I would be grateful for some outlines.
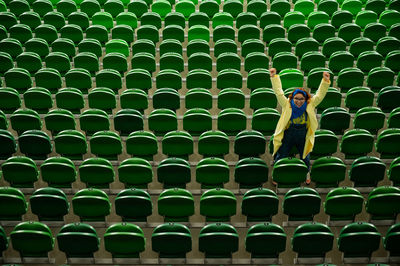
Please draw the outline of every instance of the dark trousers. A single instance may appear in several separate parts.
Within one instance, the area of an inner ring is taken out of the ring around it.
[[[293,147],[296,147],[301,157],[302,157],[304,149],[307,130],[306,125],[299,125],[291,124],[288,129],[285,130],[283,139],[282,140],[282,144],[277,152],[274,157],[275,162],[283,158],[289,157],[291,155],[290,152]],[[303,160],[309,171],[310,169],[310,155],[308,154]]]

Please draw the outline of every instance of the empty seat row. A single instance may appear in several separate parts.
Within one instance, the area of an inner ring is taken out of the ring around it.
[[[381,239],[384,247],[392,256],[398,256],[399,252],[398,243],[399,224],[395,224],[389,228],[383,238],[374,225],[366,222],[349,223],[342,228],[337,239],[338,250],[343,251],[344,258],[365,257],[370,258],[373,252],[379,248]],[[54,249],[55,239],[49,227],[41,222],[24,222],[17,225],[10,234],[10,241],[14,250],[18,251],[21,257],[47,257],[49,252]],[[95,229],[91,225],[83,223],[71,223],[63,226],[56,235],[59,250],[65,253],[67,258],[93,258],[93,254],[99,250],[100,238]],[[317,258],[324,259],[326,253],[332,250],[335,236],[327,225],[319,223],[307,223],[296,227],[291,242],[293,251],[297,253],[298,258]],[[286,250],[287,235],[281,226],[271,223],[255,224],[248,229],[245,239],[245,250],[250,253],[252,258],[278,258],[280,253]],[[108,227],[103,236],[106,251],[110,252],[114,258],[139,258],[146,246],[146,239],[143,231],[139,226],[129,223],[118,223]],[[153,251],[157,252],[160,258],[185,258],[187,253],[192,251],[192,236],[189,228],[179,223],[167,223],[157,226],[153,231],[151,237],[151,246]],[[223,223],[214,223],[205,226],[201,229],[198,238],[199,251],[204,253],[205,258],[231,258],[233,253],[239,251],[239,235],[236,229],[231,225]],[[1,227],[0,234],[2,252],[8,249],[8,237]]]
[[[221,188],[210,189],[202,193],[198,203],[196,203],[191,192],[181,188],[164,189],[158,196],[157,203],[158,214],[163,217],[165,222],[188,222],[190,217],[195,214],[195,203],[200,205],[200,213],[207,222],[229,222],[232,216],[236,215],[237,206],[237,198],[231,191]],[[44,187],[34,191],[29,200],[30,210],[37,216],[40,221],[63,221],[70,209],[70,204],[64,192],[60,189],[52,187]],[[323,205],[325,214],[329,215],[331,221],[354,221],[356,216],[362,212],[364,203],[363,197],[359,191],[353,188],[341,187],[330,190]],[[298,187],[290,190],[286,193],[282,202],[282,210],[289,221],[313,221],[315,215],[320,214],[321,198],[315,189],[304,187]],[[73,197],[71,201],[73,212],[83,222],[105,221],[111,212],[111,202],[108,196],[103,190],[93,188],[79,190]],[[241,214],[246,216],[248,222],[262,221],[266,222],[271,220],[280,210],[278,197],[272,190],[264,188],[256,188],[247,191],[243,196],[241,203]],[[143,222],[147,221],[147,217],[153,214],[153,205],[150,195],[145,190],[134,188],[120,191],[114,201],[116,215],[121,216],[123,221]],[[398,187],[384,186],[373,189],[365,202],[366,213],[370,214],[371,220],[396,220],[400,207],[396,203],[400,198],[400,191]],[[1,214],[0,219],[6,221],[21,220],[28,209],[28,203],[20,190],[10,187],[0,187]]]

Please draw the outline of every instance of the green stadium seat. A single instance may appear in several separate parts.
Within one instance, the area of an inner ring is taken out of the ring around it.
[[[202,52],[198,52],[190,55],[188,59],[188,67],[189,73],[199,70],[204,70],[207,72],[213,71],[212,70],[212,59],[210,55]]]
[[[22,24],[18,24],[14,25],[8,29],[10,39],[11,38],[16,39],[22,43],[20,44],[23,44],[28,40],[32,38],[33,38],[32,30],[31,29],[28,25]]]
[[[220,71],[219,70],[217,77],[217,89],[234,88],[241,88],[242,86],[242,76],[239,70],[235,69],[224,69]]]
[[[212,34],[213,40],[215,42],[225,39],[235,40],[235,31],[232,26],[228,25],[219,25],[215,27]]]
[[[151,75],[147,70],[143,69],[132,69],[127,72],[125,79],[127,89],[139,89],[143,91],[144,93],[152,87],[152,84]],[[142,108],[144,109],[148,108],[146,103],[146,108]],[[125,90],[123,93],[124,94]]]
[[[67,54],[60,52],[51,52],[46,56],[45,61],[46,67],[58,71],[64,77],[65,73],[69,71],[71,67],[71,63],[69,58]],[[46,71],[49,72],[55,72],[53,71]],[[35,78],[36,80],[36,76],[35,74]]]
[[[182,55],[172,52],[170,53],[166,53],[161,56],[159,61],[160,63],[160,70],[175,70],[179,72],[179,73],[183,71],[184,69],[184,61]]]
[[[233,108],[228,108],[223,110],[218,114],[217,123],[217,129],[223,131],[229,135],[235,135],[239,132],[246,129],[246,127],[247,119],[245,114],[241,109]]]
[[[399,118],[399,114],[400,108],[399,107],[395,107],[390,113],[387,122],[387,127],[390,128],[399,128],[399,122],[400,122]]]
[[[341,5],[341,10],[345,10],[350,12],[351,14],[352,12],[353,17],[356,17],[358,13],[362,10],[363,5],[362,1],[358,0],[344,0],[342,4]]]
[[[152,214],[152,203],[150,195],[145,190],[134,188],[128,188],[130,189],[125,189],[118,193],[115,199],[115,210],[116,214],[122,217],[122,221],[127,222],[145,222],[148,216]],[[133,209],[132,206],[137,206]]]
[[[272,24],[265,26],[265,28],[263,30],[263,36],[262,40],[268,44],[272,42],[272,40],[276,39],[277,38],[284,38],[285,36],[285,31],[284,27],[279,24]],[[279,1],[287,3],[286,2],[286,0],[279,0]],[[278,1],[274,1],[275,3],[278,2]]]
[[[2,165],[2,175],[5,181],[6,181],[13,187],[33,187],[34,183],[38,180],[39,172],[34,161],[30,158],[21,156],[11,157],[5,161]]]
[[[298,184],[306,180],[307,171],[307,167],[303,161],[297,158],[291,158],[290,157],[281,159],[275,163],[272,172],[272,177],[273,181],[277,182],[279,187],[291,187],[298,186]],[[293,175],[294,172],[297,175]]]
[[[398,141],[400,135],[400,131],[396,128],[389,128],[380,132],[378,136],[377,141],[375,144],[376,151],[379,153],[381,158],[394,158],[398,155],[399,151],[397,147],[398,146],[394,144]]]
[[[235,136],[234,145],[234,153],[239,155],[239,158],[252,157],[258,157],[262,154],[264,154],[266,149],[266,141],[263,134],[261,132],[254,130],[247,130],[240,132]]]
[[[390,27],[388,32],[388,36],[390,36],[394,37],[399,38],[400,34],[400,23],[395,23],[397,24],[394,24]]]
[[[153,160],[153,155],[157,154],[158,150],[158,144],[157,139],[154,133],[146,131],[136,131],[131,133],[128,137],[126,141],[126,145],[127,153],[135,157],[143,158],[149,160]]]
[[[182,27],[182,29],[185,28],[186,24],[186,20],[183,14],[178,12],[171,12],[167,14],[164,19],[164,23],[165,27],[167,26],[174,25]]]
[[[98,70],[99,72],[100,67],[98,66],[100,66],[98,58],[95,53],[89,52],[79,52],[74,58],[74,66],[75,68],[84,69],[90,72],[90,73],[93,77]],[[125,62],[126,64],[126,60],[125,58]]]
[[[50,108],[51,108],[53,104],[53,100],[52,100],[50,91],[44,88],[38,87],[34,87],[29,89],[23,94],[25,106],[30,109],[34,110],[40,113],[47,113]]]
[[[116,102],[115,95],[112,89],[111,89],[104,87],[96,87],[98,88],[94,88],[89,92],[88,97],[89,108],[91,108],[103,110],[110,114],[111,112],[112,114],[112,109],[116,108]]]
[[[21,43],[19,40],[12,38],[6,38],[0,41],[0,51],[3,52],[8,53],[12,58],[16,58],[17,56],[23,52]]]
[[[320,127],[321,129],[325,129],[332,130],[335,134],[339,134],[340,136],[348,127],[349,129],[350,120],[350,116],[349,112],[345,109],[341,107],[332,107],[325,110],[324,111],[321,115],[320,122]]]
[[[67,19],[69,24],[71,24],[76,25],[80,27],[82,31],[85,31],[89,26],[89,19],[88,15],[84,12],[80,11],[78,11],[70,14]]]
[[[343,258],[367,257],[370,258],[373,251],[378,250],[380,243],[381,235],[373,224],[364,222],[354,222],[343,227],[341,231],[337,240],[339,250],[343,252]]]
[[[337,107],[341,105],[341,94],[338,89],[333,87],[329,87],[328,90],[328,91],[324,99],[323,100],[318,106],[317,112],[320,113],[321,113],[328,108],[333,107]],[[308,77],[308,80],[310,80],[310,74]],[[317,72],[312,72],[316,74],[317,76]]]
[[[205,157],[223,157],[224,155],[229,153],[229,140],[227,134],[221,131],[216,131],[210,130],[212,131],[207,131],[201,134],[199,138],[198,149],[199,154],[204,156]]]
[[[165,134],[162,140],[162,153],[170,157],[177,157],[182,158],[187,160],[190,155],[193,154],[193,140],[192,136],[188,133],[184,131],[172,131]]]
[[[12,12],[17,17],[22,14],[22,13],[30,10],[30,6],[28,2],[24,0],[13,0],[8,3],[8,7],[11,13]]]
[[[189,40],[187,47],[187,56],[189,57],[193,54],[198,52],[202,52],[208,54],[210,54],[210,47],[207,41],[200,39],[194,39],[190,41]]]
[[[133,109],[120,109],[114,116],[114,127],[116,131],[118,131],[121,136],[127,136],[131,133],[138,130],[143,130],[143,126],[144,124],[142,115],[140,111]]]
[[[358,158],[366,155],[371,152],[373,148],[374,138],[372,134],[366,129],[355,128],[347,131],[343,135],[342,140],[340,144],[340,151],[345,154],[345,159],[352,158]]]
[[[298,11],[294,10],[296,11],[291,11],[285,14],[283,20],[283,26],[287,29],[291,28],[289,27],[296,24],[305,24],[305,16],[302,12]]]
[[[110,13],[113,18],[114,18],[119,14],[123,12],[124,12],[124,6],[122,2],[123,1],[112,0],[108,0],[103,4],[104,11]],[[93,18],[96,19],[96,16]]]
[[[299,40],[303,38],[310,37],[311,35],[311,30],[307,25],[303,24],[294,24],[290,26],[287,32],[287,37],[290,42],[295,43]]]
[[[86,138],[84,134],[79,131],[75,130],[64,130],[58,133],[54,139],[56,152],[61,155],[71,159],[82,159],[83,155],[87,152],[87,147]]]
[[[350,44],[349,48],[349,52],[355,57],[357,57],[363,52],[367,51],[371,51],[373,50],[374,42],[370,39],[365,37],[361,37],[359,38],[353,39],[353,40]]]
[[[236,19],[239,14],[243,12],[243,3],[239,0],[231,0],[224,3],[223,8],[223,12],[226,12],[230,14]],[[251,8],[249,11],[249,9],[246,11],[251,12]]]
[[[35,77],[36,86],[38,87],[42,87],[47,89],[51,92],[57,91],[58,89],[62,88],[62,83],[63,85],[62,78],[60,73],[57,69],[51,68],[42,68],[36,72]],[[65,59],[68,58],[67,56]],[[62,57],[57,57],[60,58]]]
[[[393,84],[394,76],[394,72],[388,68],[386,67],[378,67],[371,69],[370,72],[369,71],[366,82],[368,87],[369,87],[375,92],[379,91],[388,86],[390,86]],[[384,109],[386,108],[381,108]]]
[[[333,37],[335,37],[335,28],[332,24],[326,23],[321,23],[317,25],[312,29],[312,37],[318,41],[319,43],[323,43],[326,39]]]
[[[276,108],[277,104],[276,96],[275,95],[272,89],[268,88],[256,88],[251,92],[250,97],[250,102],[249,104],[251,109],[255,110],[263,108]],[[254,118],[255,112],[253,115],[253,120]],[[252,127],[253,129],[253,125],[252,123]]]
[[[102,49],[100,41],[96,39],[92,39],[88,37],[87,37],[78,44],[78,49],[79,53],[88,52],[90,52],[96,55],[97,57],[98,58],[102,56]]]
[[[91,18],[92,24],[95,25],[99,25],[104,26],[107,30],[108,32],[113,26],[113,15],[106,11],[98,11],[100,12],[96,12]]]
[[[300,69],[307,73],[311,71],[312,69],[321,67],[325,67],[325,57],[321,52],[317,51],[309,51],[311,52],[307,52],[301,57],[300,64]],[[302,86],[301,84],[300,87]]]
[[[250,53],[256,52],[260,52],[264,53],[265,51],[265,47],[262,41],[258,39],[246,39],[242,44],[241,49],[241,53],[242,57],[246,58]]]
[[[312,1],[306,0],[299,0],[294,3],[294,11],[298,11],[302,13],[305,16],[307,16],[314,11],[314,4]]]
[[[145,52],[138,52],[140,53],[135,53],[132,57],[131,61],[132,67],[132,69],[142,69],[146,70],[151,73],[155,71],[156,69],[156,64],[154,56],[152,54]]]
[[[368,10],[363,10],[358,12],[355,19],[355,23],[361,27],[363,30],[367,24],[376,22],[378,17],[376,13],[374,11]]]
[[[316,187],[337,187],[341,181],[345,180],[346,170],[346,166],[340,158],[328,156],[323,156],[325,157],[320,157],[314,161],[310,172],[311,180],[316,183]]]
[[[1,51],[0,53],[0,57],[2,61],[2,66],[0,68],[0,74],[4,75],[4,73],[8,71],[8,70],[13,68],[14,66],[14,62],[12,58],[8,52],[5,52]]]
[[[254,1],[250,1],[247,5],[247,12],[252,13],[259,18],[261,17],[261,15],[267,11],[267,7],[266,2],[258,0],[252,0]]]
[[[140,19],[142,15],[148,11],[148,7],[145,1],[141,0],[134,0],[129,3],[127,7],[128,8],[128,12],[131,12],[135,14],[138,20],[139,19]]]
[[[125,184],[125,188],[147,188],[147,184],[151,182],[153,177],[153,173],[151,164],[147,160],[140,158],[129,158],[122,161],[118,168],[118,176],[120,181]],[[127,192],[126,194],[131,194]]]
[[[332,190],[327,194],[326,199],[324,203],[324,208],[325,212],[329,217],[330,221],[346,221],[344,220],[354,221],[356,215],[361,213],[363,205],[364,200],[361,194],[357,189],[349,187],[339,187]]]
[[[285,69],[295,69],[297,66],[297,58],[293,53],[289,52],[279,52],[273,57],[272,66],[279,72]]]
[[[305,37],[298,40],[295,45],[295,55],[299,58],[301,58],[306,52],[317,51],[319,50],[319,43],[313,38],[309,37]]]
[[[159,196],[157,202],[159,215],[163,216],[165,222],[188,222],[190,216],[194,215],[194,199],[191,192],[185,189],[177,188],[171,188],[162,191]]]
[[[76,3],[74,1],[70,0],[62,0],[56,3],[56,8],[58,12],[62,13],[63,16],[66,17],[72,13],[77,11],[78,8]],[[54,4],[53,5],[54,7]]]
[[[205,0],[207,1],[202,1],[199,5],[199,11],[205,13],[211,19],[215,14],[219,12],[219,4],[214,0]],[[223,11],[226,12],[228,11]]]
[[[0,143],[2,147],[2,149],[0,152],[0,159],[6,159],[12,156],[17,150],[17,145],[14,137],[11,132],[8,131],[4,129],[0,129]]]
[[[326,156],[331,155],[336,152],[337,152],[338,141],[338,137],[330,130],[324,129],[318,129],[315,133],[315,141],[313,150],[311,153],[311,158],[318,158],[322,156]]]
[[[89,26],[86,31],[86,38],[87,38],[91,40],[96,40],[103,45],[108,41],[108,32],[106,27],[102,25],[97,25],[93,24]]]
[[[195,107],[195,108],[187,110],[184,115],[183,118],[183,129],[187,131],[193,136],[198,136],[202,133],[204,132],[212,129],[212,118],[210,113],[208,110],[201,108]],[[191,96],[188,97],[197,97],[193,92]],[[205,95],[198,95],[198,97],[203,97],[207,96]],[[188,91],[190,92],[193,91],[195,92],[195,90]],[[196,101],[194,98],[191,100]],[[211,94],[207,95],[209,96],[211,96]]]
[[[20,135],[24,132],[28,130],[40,130],[42,126],[42,123],[39,115],[36,111],[29,109],[17,109],[16,111],[12,113],[10,117],[11,127],[13,130],[17,131],[18,135]]]
[[[51,43],[57,39],[58,35],[57,28],[59,29],[66,24],[64,18],[61,13],[57,12],[49,12],[44,18],[47,24],[42,24],[36,27],[35,30],[35,37],[37,38],[41,38],[47,41],[47,43]],[[47,20],[51,20],[49,21],[47,23]]]
[[[25,221],[15,226],[13,230],[10,234],[10,240],[12,244],[14,250],[18,251],[21,258],[30,257],[47,257],[49,252],[53,250],[54,246],[54,239],[51,231],[49,227],[45,224],[40,222],[30,221]]]
[[[85,189],[81,189],[73,196],[72,201],[73,211],[75,215],[79,216],[82,222],[99,221],[105,221],[105,217],[110,214],[111,204],[109,200],[108,195],[103,191],[99,189],[93,188],[89,188]],[[60,232],[64,231],[61,228]],[[62,250],[60,247],[60,242],[59,245],[60,250]]]
[[[183,54],[183,49],[181,41],[177,39],[181,37],[170,35],[172,33],[168,33],[167,32],[168,36],[165,36],[165,31],[163,36],[164,40],[160,43],[160,56],[161,56],[167,53],[176,53],[180,55],[181,57]],[[174,25],[170,25],[168,29],[174,30],[179,27],[179,31],[182,30],[182,39],[183,37],[183,29],[178,26]]]
[[[274,108],[272,107],[264,107],[256,110],[253,114],[251,125],[252,125],[252,129],[255,130],[260,131],[263,135],[267,136],[271,135],[274,131],[277,123],[280,117],[280,113]]]
[[[380,23],[374,22],[367,24],[364,29],[363,36],[364,37],[371,39],[372,41],[377,42],[377,41],[385,36],[386,36],[386,26]]]
[[[106,87],[112,89],[115,93],[119,92],[117,91],[122,88],[122,78],[121,73],[114,69],[103,69],[96,73],[96,86],[99,87]]]
[[[158,226],[153,230],[151,239],[152,245],[152,251],[157,252],[160,258],[185,258],[187,253],[192,250],[192,240],[191,233],[188,227],[182,224],[176,223],[166,223]]]
[[[241,206],[242,214],[246,216],[248,222],[253,222],[257,221],[262,222],[268,221],[269,223],[272,219],[272,216],[276,215],[278,212],[279,199],[275,192],[269,189],[264,188],[259,188],[249,189],[243,196],[243,200]],[[246,250],[249,251],[247,246],[246,244]],[[246,243],[250,239],[246,239]],[[254,255],[252,251],[252,257]],[[266,251],[261,253],[267,253]],[[260,240],[262,239],[260,235]]]
[[[246,235],[245,242],[246,251],[250,252],[252,258],[278,258],[281,252],[285,251],[286,245],[286,235],[282,227],[278,225],[272,223],[266,222],[268,223],[261,223],[251,226],[248,230]]]
[[[244,107],[245,100],[245,96],[241,89],[235,88],[226,88],[222,90],[218,93],[217,100],[217,106],[219,109],[234,108],[243,109]]]
[[[396,203],[400,196],[400,189],[396,187],[388,186],[375,187],[369,194],[366,203],[366,210],[370,215],[372,220],[395,220],[400,210]]]
[[[194,1],[184,0],[180,0],[182,1],[178,1],[175,5],[175,11],[180,13],[183,14],[186,19],[188,19],[189,18],[191,14],[195,13],[196,10],[195,5],[193,2]]]
[[[398,231],[399,227],[399,223],[397,223],[393,225],[388,228],[386,235],[383,239],[383,243],[385,250],[389,251],[390,252],[390,256],[394,256],[392,257],[398,256],[399,253],[398,246],[395,244],[398,243],[399,234]]]
[[[385,57],[389,54],[389,52],[396,50],[400,50],[400,40],[397,39],[397,38],[390,36],[386,36],[379,39],[376,45],[376,51]]]
[[[368,130],[370,133],[375,135],[384,125],[385,115],[380,108],[371,106],[367,107],[364,107],[358,110],[353,120],[354,128],[359,128]]]
[[[118,155],[122,153],[122,144],[121,139],[118,133],[111,131],[101,131],[93,134],[90,140],[91,153],[97,155],[95,156],[106,158],[112,160],[118,160]]]
[[[256,25],[249,25],[244,25],[239,28],[238,35],[238,41],[242,43],[247,40],[250,39],[259,39],[260,37],[260,29],[255,26]]]
[[[367,73],[373,69],[373,68],[380,67],[382,64],[383,56],[377,52],[375,51],[367,51],[360,53],[357,59],[356,65],[359,69],[365,73]]]
[[[356,68],[345,68],[340,71],[337,78],[337,87],[339,87],[340,88],[342,92],[346,92],[350,89],[354,87],[358,87],[363,86],[364,80],[364,75],[362,71],[360,69]]]
[[[263,29],[268,25],[273,24],[281,24],[281,19],[282,21],[281,15],[274,11],[269,10],[271,11],[267,11],[262,14],[261,15],[259,19],[260,19],[260,28]]]
[[[99,2],[98,1],[90,0],[85,0],[80,3],[80,8],[81,12],[83,12],[87,14],[90,19],[95,13],[96,13],[101,11],[101,7]]]
[[[110,124],[109,118],[106,112],[102,110],[96,109],[88,109],[81,113],[81,114],[79,118],[81,131],[82,130],[86,132],[85,133],[89,136],[93,135],[95,132],[100,131],[109,130]]]
[[[239,160],[235,166],[234,175],[235,182],[239,183],[240,188],[251,188],[262,187],[263,183],[268,182],[268,165],[262,159],[255,157],[244,158]]]
[[[180,74],[177,70],[171,69],[166,69],[159,71],[156,76],[156,88],[158,89],[165,88],[169,88],[177,90],[180,90],[182,87],[182,78]]]
[[[351,12],[347,10],[338,10],[334,12],[331,17],[331,23],[337,30],[343,25],[347,23],[352,23],[353,19],[353,16]]]
[[[286,193],[283,202],[282,208],[284,214],[288,215],[288,221],[312,221],[315,215],[319,213],[320,211],[321,198],[317,191],[314,189],[306,187],[298,187],[290,190]],[[283,160],[282,158],[278,163]]]
[[[175,40],[180,42],[178,43],[182,43],[184,40],[184,31],[182,27],[178,25],[169,25],[164,28],[162,33],[163,37],[163,40]],[[180,54],[182,54],[181,52]]]
[[[104,235],[104,243],[106,251],[110,252],[113,258],[139,258],[139,254],[145,250],[145,239],[143,231],[140,227],[134,224],[126,223],[118,223],[112,225],[108,227]]]
[[[52,153],[52,146],[51,141],[48,135],[44,131],[36,130],[27,130],[19,136],[18,141],[21,153],[25,154],[25,155],[34,159],[41,159],[46,158],[48,154]]]
[[[100,239],[97,234],[96,230],[91,225],[84,223],[78,223],[73,223],[65,224],[60,230],[57,235],[58,248],[62,252],[64,252],[67,258],[93,258],[93,253],[99,250],[100,244]]]
[[[158,13],[152,12],[149,11],[149,12],[144,13],[141,17],[141,27],[139,27],[139,29],[143,26],[152,26],[156,27],[157,30],[161,28],[161,21],[162,21],[161,17]]]
[[[0,91],[0,110],[2,110],[5,114],[12,113],[21,107],[21,100],[19,94],[19,92],[15,89],[7,87],[3,87]]]
[[[0,187],[0,193],[1,211],[0,220],[5,221],[3,220],[10,221],[14,220],[17,221],[21,221],[23,215],[27,212],[28,208],[28,204],[25,199],[24,195],[19,189],[11,187]]]
[[[19,16],[19,20],[21,24],[23,24],[27,25],[33,30],[38,26],[41,24],[41,19],[40,15],[36,12],[32,11],[26,11]],[[8,29],[11,26],[16,24],[16,19],[15,15],[11,16],[10,17],[11,12],[2,12],[2,16],[6,18],[9,23],[7,24],[2,23],[3,26]],[[15,22],[14,20],[15,17]]]
[[[200,214],[206,217],[206,221],[215,221],[222,222],[229,221],[230,217],[236,214],[236,199],[233,193],[226,189],[218,188],[208,190],[202,194],[200,201]]]
[[[338,51],[331,54],[328,63],[328,67],[333,73],[337,73],[341,70],[348,67],[353,67],[354,63],[354,57],[350,52],[344,51]]]
[[[9,11],[3,11],[0,13],[1,23],[0,25],[5,26],[3,27],[7,30],[12,26],[16,24],[18,24],[17,17],[15,14]],[[38,15],[39,19],[41,18]]]
[[[132,88],[126,90],[121,93],[120,100],[121,108],[126,109],[131,109],[136,110],[143,114],[144,110],[148,108],[148,101],[146,92],[141,89],[136,89]],[[131,116],[132,111],[121,112],[121,118],[124,119],[125,115],[127,118]],[[127,126],[121,124],[121,129],[125,128]],[[129,125],[127,128],[131,128]]]
[[[388,28],[390,28],[393,24],[398,23],[398,22],[400,18],[400,12],[396,10],[391,10],[389,9],[382,12],[379,17],[379,22],[383,24]]]
[[[209,71],[202,69],[192,69],[194,70],[190,70],[187,76],[187,80],[186,85],[187,89],[202,88],[207,89],[211,89],[212,85],[212,77]],[[237,73],[235,73],[235,78],[237,75]],[[227,72],[229,71],[224,71]]]
[[[324,23],[329,23],[329,16],[326,12],[322,11],[314,11],[310,13],[307,18],[307,25],[310,29],[314,29],[317,25]],[[306,2],[310,2],[308,1],[303,1]],[[323,1],[326,2],[330,2],[328,1]]]
[[[281,71],[279,74],[281,78],[282,84],[282,88],[285,89],[295,87],[302,87],[304,78],[303,74],[300,70],[296,69],[292,69],[288,68]]]
[[[295,230],[293,234],[292,243],[292,248],[297,254],[297,258],[320,258],[325,259],[326,253],[331,251],[333,247],[334,235],[329,227],[325,224],[314,222],[312,223],[308,223],[298,226]]]
[[[220,158],[213,157],[203,158],[205,159],[200,160],[196,166],[196,181],[202,185],[200,186],[204,189],[220,187],[223,187],[224,183],[229,182],[229,167],[226,161]]]
[[[25,47],[25,51],[28,52],[33,52],[39,55],[42,59],[49,54],[49,46],[46,40],[45,40],[41,38],[31,38],[30,40],[26,41],[24,45]],[[52,50],[55,51],[60,51],[62,52],[64,50],[61,50],[61,45],[59,46],[55,45],[58,44],[57,40],[65,40],[60,38],[58,39],[52,43],[53,47]],[[63,47],[66,51],[69,47],[68,46],[67,47]],[[75,54],[75,50],[74,49],[73,54]],[[72,41],[69,42],[73,45]],[[62,43],[65,44],[65,42]]]
[[[208,110],[212,108],[212,96],[211,92],[207,89],[203,88],[193,88],[189,90],[188,91],[185,96],[185,105],[186,109],[192,109],[197,108],[204,109]],[[190,123],[191,120],[191,115],[194,115],[193,118],[201,118],[196,115],[205,114],[204,110],[195,110],[197,111],[189,112],[187,110],[186,120],[189,124],[186,125],[190,127],[195,126]],[[184,127],[185,128],[185,118],[183,121]],[[191,131],[186,129],[184,130]]]
[[[216,41],[214,47],[214,56],[218,58],[221,54],[226,53],[237,53],[237,45],[233,38],[224,38]]]
[[[31,197],[29,199],[30,204],[32,213],[38,216],[39,221],[63,221],[63,217],[69,212],[69,203],[66,195],[61,189],[52,187],[42,187],[42,188],[35,190]]]
[[[380,181],[384,178],[386,167],[384,163],[380,159],[376,157],[363,156],[356,159],[352,164],[351,168],[349,172],[349,176],[350,180],[354,182],[354,187],[375,187],[379,181]]]
[[[270,6],[270,11],[272,11],[277,13],[282,17],[284,17],[285,14],[289,12],[291,7],[289,1],[283,0],[275,0],[277,1],[273,1]]]
[[[399,72],[400,70],[400,68],[397,63],[400,59],[400,50],[396,50],[389,52],[386,56],[384,62],[384,66],[389,68],[393,71],[395,72]]]
[[[347,45],[345,41],[341,38],[337,37],[330,37],[323,42],[322,51],[323,55],[327,57],[328,58],[330,58],[332,54],[339,51],[344,52],[346,51],[346,47]]]
[[[365,4],[365,10],[370,10],[375,12],[378,16],[385,10],[386,6],[386,2],[383,0],[368,0]]]
[[[92,157],[83,161],[79,166],[79,170],[80,180],[85,183],[87,187],[94,188],[109,188],[109,184],[114,181],[114,171],[111,162],[103,158],[98,158]]]
[[[394,100],[400,92],[400,87],[398,86],[388,86],[381,89],[378,94],[377,102],[377,106],[381,108],[385,113],[389,113],[390,112],[399,106]]]
[[[268,53],[273,59],[274,57],[274,56],[280,52],[291,52],[292,48],[292,43],[288,40],[285,38],[276,38],[270,41],[268,48]]]
[[[124,11],[126,12],[122,12],[117,15],[115,20],[116,20],[117,25],[125,25],[131,27],[132,30],[137,28],[138,24],[137,21],[137,17],[134,12]]]
[[[157,27],[156,27],[153,25],[141,25],[137,30],[136,32],[137,36],[137,40],[146,39],[151,41],[154,43],[158,42],[159,40],[159,33]]]
[[[41,164],[40,169],[42,180],[46,182],[49,187],[58,188],[71,188],[71,184],[76,181],[76,171],[74,163],[69,159],[65,157],[50,157]],[[61,193],[55,192],[54,195],[58,195],[63,197]],[[68,206],[69,209],[69,203]],[[37,207],[40,208],[40,206]]]
[[[56,94],[56,99],[57,107],[71,111],[73,113],[80,113],[80,108],[81,110],[84,106],[84,101],[82,92],[78,89],[74,88],[70,88],[66,87],[68,88],[63,88],[59,90]]]
[[[204,26],[208,29],[210,23],[210,19],[206,13],[202,12],[195,12],[190,15],[188,21],[189,29],[189,31],[191,27],[196,25],[200,25]]]
[[[76,44],[83,40],[83,32],[80,26],[78,25],[72,24],[68,24],[64,26],[59,30],[61,38],[71,39],[69,40],[71,40]]]
[[[2,257],[3,251],[7,250],[8,246],[8,239],[6,234],[3,228],[1,226],[0,229],[0,253]]]
[[[161,161],[157,167],[157,174],[158,182],[163,183],[164,189],[177,187],[180,188],[185,188],[186,184],[190,182],[191,177],[191,173],[190,166],[189,162],[181,158],[175,158],[171,157],[165,159]]]

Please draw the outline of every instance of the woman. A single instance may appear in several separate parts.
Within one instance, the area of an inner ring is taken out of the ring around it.
[[[314,144],[315,132],[318,126],[318,122],[316,117],[315,108],[322,101],[326,94],[330,84],[330,74],[327,72],[323,72],[323,77],[318,90],[314,96],[311,96],[307,91],[302,88],[297,88],[290,94],[288,98],[284,96],[280,79],[276,72],[276,68],[270,68],[270,75],[273,89],[278,101],[282,108],[282,113],[276,127],[273,140],[274,148],[273,158],[275,162],[290,155],[290,150],[295,146],[299,153],[301,158],[305,163],[309,171],[310,168],[310,156],[309,154],[312,150]],[[309,177],[306,183],[310,182]]]

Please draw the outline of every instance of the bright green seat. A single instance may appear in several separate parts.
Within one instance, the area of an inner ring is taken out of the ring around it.
[[[324,23],[329,23],[330,16],[325,12],[320,10],[318,11],[314,11],[309,14],[307,18],[307,25],[310,29],[314,29],[317,25]],[[325,2],[329,2],[329,0],[327,1],[325,0]],[[306,1],[304,2],[308,2],[310,1]]]
[[[177,187],[180,188],[185,188],[187,183],[189,183],[191,178],[190,167],[189,162],[181,158],[168,158],[161,161],[157,167],[157,174],[158,182],[163,183],[164,189]]]
[[[71,188],[72,183],[75,182],[77,173],[74,163],[69,159],[65,157],[50,157],[41,164],[40,169],[41,175],[43,180],[47,183],[49,187],[62,188]],[[55,193],[56,195],[59,194],[62,196],[61,193]]]
[[[314,189],[306,187],[298,187],[290,190],[285,194],[282,207],[284,214],[288,215],[288,221],[312,221],[315,215],[319,213],[320,211],[321,198],[317,191]],[[278,163],[283,160],[282,158]]]
[[[20,188],[29,187],[33,187],[35,182],[37,181],[39,176],[39,172],[35,163],[31,158],[20,156],[10,157],[1,165],[2,169],[2,175],[3,179],[9,183],[13,187],[22,187]]]
[[[207,42],[209,42],[210,38],[210,34],[209,30],[206,26],[202,25],[194,25],[190,27],[188,31],[188,41],[197,40],[195,39],[203,40]]]
[[[116,17],[116,21],[117,25],[126,25],[132,28],[133,29],[137,28],[138,23],[137,22],[137,16],[132,12],[127,11],[119,13]]]
[[[127,153],[135,157],[143,158],[149,160],[153,160],[153,155],[157,154],[158,150],[157,138],[154,133],[146,131],[136,131],[131,133],[128,137],[126,141],[126,149]]]
[[[22,216],[27,212],[28,208],[28,204],[25,199],[24,195],[19,189],[11,187],[0,187],[0,199],[1,205],[0,209],[1,211],[0,220],[4,220],[9,221],[13,220],[20,221],[22,220]]]
[[[87,147],[86,138],[84,134],[79,131],[75,130],[64,130],[58,133],[54,139],[56,152],[61,155],[71,159],[82,159],[83,155],[87,152]]]
[[[212,157],[210,158],[205,158],[199,161],[196,167],[196,181],[201,184],[202,189],[209,188],[223,187],[224,183],[229,182],[229,167],[226,161],[220,158]]]
[[[282,82],[282,88],[285,89],[295,87],[302,87],[303,81],[303,74],[300,70],[296,69],[292,69],[288,68],[281,71],[279,74],[281,78]]]
[[[195,13],[196,10],[195,5],[193,2],[194,1],[184,0],[179,0],[175,5],[175,11],[180,13],[183,14],[186,19],[188,19],[189,18],[191,14]]]

